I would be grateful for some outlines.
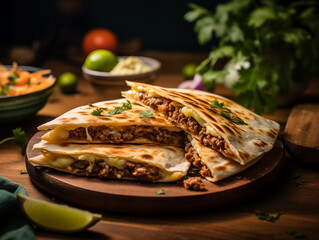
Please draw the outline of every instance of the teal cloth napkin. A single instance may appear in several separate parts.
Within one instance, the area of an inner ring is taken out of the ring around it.
[[[25,195],[27,195],[25,188],[20,184],[15,183],[4,177],[0,177],[0,239],[3,240],[25,239],[26,240],[32,239],[36,239],[35,234],[32,228],[28,223],[20,208],[16,195],[19,193]]]

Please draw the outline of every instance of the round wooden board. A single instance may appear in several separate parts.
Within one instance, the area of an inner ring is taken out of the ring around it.
[[[191,191],[184,188],[182,183],[150,183],[121,180],[104,180],[96,178],[90,178],[75,176],[53,170],[44,172],[44,168],[36,167],[28,161],[28,158],[33,157],[40,154],[40,152],[32,149],[33,145],[39,141],[44,132],[37,132],[30,140],[27,147],[27,151],[26,166],[30,177],[33,183],[48,193],[56,197],[87,208],[119,213],[142,214],[156,214],[192,212],[199,212],[219,209],[228,206],[233,206],[248,198],[255,196],[272,182],[278,174],[283,164],[283,148],[281,142],[277,141],[273,149],[266,154],[254,165],[248,169],[240,173],[220,181],[216,183],[212,183],[205,180],[206,191]],[[155,194],[160,189],[164,190],[165,194],[161,195]]]

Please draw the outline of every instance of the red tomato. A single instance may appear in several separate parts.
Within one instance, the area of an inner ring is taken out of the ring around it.
[[[105,49],[111,51],[111,52],[116,53],[118,49],[118,40],[116,35],[111,31],[107,29],[102,28],[98,28],[90,31],[85,35],[82,41],[82,49],[84,53],[86,56],[91,52],[98,49]]]

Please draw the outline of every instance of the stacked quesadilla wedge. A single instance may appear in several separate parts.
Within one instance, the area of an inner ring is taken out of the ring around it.
[[[276,140],[279,130],[279,124],[273,121],[264,118],[252,112],[238,104],[230,100],[215,94],[197,90],[169,89],[142,83],[130,82],[126,82],[132,89],[123,93],[123,96],[132,101],[140,103],[163,115],[167,119],[177,126],[181,128],[198,140],[204,145],[219,152],[223,155],[243,165],[248,163],[271,149]]]
[[[43,153],[29,160],[35,164],[52,168],[61,171],[68,172],[75,175],[91,177],[96,177],[108,179],[120,179],[135,180],[157,182],[171,182],[176,181],[185,176],[190,164],[184,157],[185,153],[183,149],[172,146],[166,146],[150,144],[146,145],[122,144],[117,145],[109,144],[54,144],[43,140],[34,145],[34,149],[39,150]]]
[[[158,143],[168,145],[183,146],[185,137],[183,131],[158,114],[148,111],[148,109],[137,103],[133,105],[124,99],[117,99],[119,100],[105,101],[78,107],[38,127],[39,130],[52,130],[44,135],[42,139],[50,142],[65,143],[110,143],[114,144],[125,143]],[[146,117],[145,113],[150,113]]]
[[[76,175],[92,177],[111,178],[157,182],[169,182],[176,181],[186,175],[190,164],[184,157],[185,153],[183,149],[185,138],[184,132],[159,115],[138,104],[133,105],[125,99],[100,102],[76,108],[38,127],[39,130],[49,130],[42,137],[41,141],[32,147],[36,150],[40,150],[41,154],[28,160],[36,165],[49,167]]]
[[[256,114],[236,103],[230,100],[215,94],[196,90],[174,89],[164,88],[147,84],[126,81],[132,89],[121,94],[134,103],[139,103],[152,109],[163,116],[172,123],[187,132],[189,141],[186,145],[186,157],[191,163],[199,168],[201,175],[211,182],[215,182],[235,174],[244,170],[255,163],[267,152],[272,148],[276,140],[279,130],[279,124],[273,121],[264,118]]]
[[[186,154],[185,157],[188,161],[198,168],[200,171],[201,176],[211,182],[216,182],[228,177],[236,174],[248,168],[257,162],[261,156],[250,162],[244,165],[242,165],[235,161],[222,155],[222,154],[212,149],[207,147],[195,138],[188,134],[187,136],[189,140],[185,147]]]

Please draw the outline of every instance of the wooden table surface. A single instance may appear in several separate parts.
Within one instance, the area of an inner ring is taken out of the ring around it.
[[[268,189],[263,189],[263,193],[250,199],[243,203],[239,203],[229,208],[216,211],[207,210],[196,214],[187,214],[187,208],[184,215],[175,215],[168,213],[163,216],[142,216],[118,214],[103,212],[103,219],[84,233],[72,235],[55,234],[37,230],[36,235],[38,239],[168,239],[286,239],[295,239],[286,232],[295,231],[305,234],[307,239],[319,239],[319,167],[306,164],[292,157],[287,154],[284,167],[278,179]],[[75,107],[98,101],[119,98],[121,89],[110,87],[104,89],[97,94],[94,88],[83,78],[79,64],[72,64],[56,60],[48,60],[41,67],[52,69],[53,73],[57,76],[66,71],[74,72],[79,78],[78,93],[66,95],[56,89],[46,106],[35,116],[19,124],[26,132],[29,140],[37,131],[37,126]],[[35,187],[30,180],[28,174],[20,174],[17,170],[25,170],[25,157],[21,155],[20,151],[12,142],[0,145],[0,175],[24,186],[30,197],[61,203],[63,202]],[[206,55],[193,53],[162,53],[149,51],[142,55],[158,58],[163,64],[162,70],[154,84],[169,87],[176,87],[182,80],[181,70],[184,64],[191,62],[199,63]],[[302,103],[308,102],[319,103],[319,82],[314,78],[307,89],[298,101]],[[293,106],[278,109],[274,114],[265,116],[281,123],[281,134]],[[272,214],[283,212],[279,220],[274,223],[257,219],[254,213],[257,209]],[[0,139],[10,136],[11,130],[15,125],[10,126],[1,126]],[[232,98],[231,92],[223,87],[217,87],[217,93]],[[299,185],[293,179],[296,173],[300,173],[301,178],[310,182]]]

